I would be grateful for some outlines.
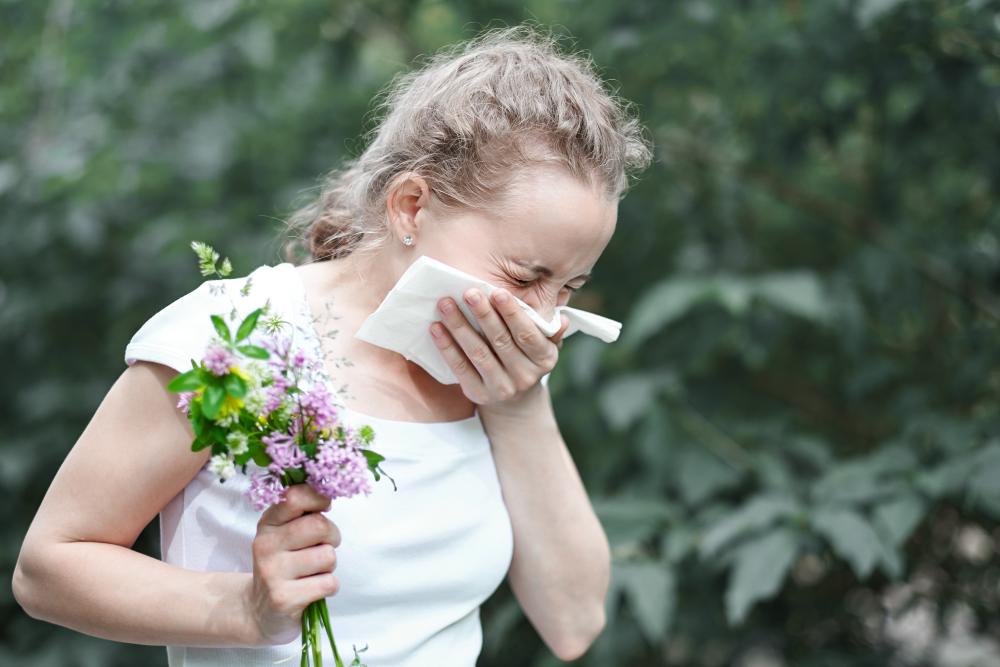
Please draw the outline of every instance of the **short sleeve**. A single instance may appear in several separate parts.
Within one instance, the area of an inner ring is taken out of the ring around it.
[[[215,314],[224,316],[232,308],[225,293],[218,289],[219,280],[209,280],[162,308],[141,325],[125,348],[124,359],[127,365],[132,366],[136,360],[152,361],[164,364],[180,372],[186,372],[192,368],[191,360],[199,361],[215,333],[210,315]]]

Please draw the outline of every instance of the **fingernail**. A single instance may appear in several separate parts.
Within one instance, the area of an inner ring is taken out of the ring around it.
[[[499,304],[503,304],[507,302],[509,297],[507,291],[497,291],[495,294],[495,301]]]
[[[443,313],[450,313],[452,309],[452,305],[450,301],[444,300],[439,305],[439,310]]]
[[[480,299],[478,292],[474,291],[470,291],[464,295],[466,302],[472,305],[476,305],[479,303]]]

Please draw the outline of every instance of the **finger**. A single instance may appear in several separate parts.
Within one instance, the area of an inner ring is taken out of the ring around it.
[[[469,320],[450,297],[445,297],[439,301],[439,310],[442,314],[442,319],[453,339],[458,345],[465,357],[474,367],[487,386],[495,384],[499,378],[506,376],[503,367],[483,335],[473,327]],[[480,305],[486,300],[480,298]]]
[[[285,582],[280,594],[281,603],[278,610],[283,613],[299,615],[307,605],[322,598],[329,597],[339,592],[340,584],[339,578],[331,572],[325,572],[292,580]]]
[[[330,507],[331,499],[324,496],[307,484],[295,484],[288,488],[283,501],[272,506],[264,511],[258,523],[259,526],[279,526],[308,512],[327,511]]]
[[[536,367],[544,365],[544,361],[550,354],[550,342],[544,334],[515,300],[514,296],[503,288],[499,288],[491,294],[491,300],[495,308],[506,324],[516,345],[531,362]],[[505,364],[518,364],[517,356],[512,352],[508,352],[500,357]]]
[[[501,358],[497,368],[509,369],[513,363],[514,357],[523,357],[523,353],[517,345],[506,322],[496,309],[490,299],[486,298],[479,290],[473,288],[467,291],[464,297],[482,330],[480,337],[485,338],[495,354]],[[530,360],[521,359],[522,365],[526,362],[530,364]],[[475,363],[475,357],[469,357]]]
[[[337,562],[336,548],[329,544],[320,544],[301,549],[283,552],[281,559],[283,576],[288,579],[296,579],[313,575],[331,572],[335,570]]]
[[[441,354],[468,395],[483,392],[485,385],[479,372],[461,349],[448,330],[447,326],[443,322],[434,321],[430,328],[434,342]]]
[[[324,543],[328,543],[335,547],[339,546],[341,542],[341,537],[339,529],[332,521],[320,513],[308,513],[281,526],[282,534],[281,548],[289,550],[300,549]]]

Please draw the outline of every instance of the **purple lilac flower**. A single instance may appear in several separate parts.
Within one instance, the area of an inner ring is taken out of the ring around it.
[[[182,411],[185,415],[189,415],[190,411],[190,402],[196,393],[192,391],[179,392],[179,398],[176,407]]]
[[[308,358],[305,352],[300,348],[295,350],[290,359],[290,365],[300,369],[306,367],[308,360]]]
[[[245,494],[256,510],[261,511],[274,504],[282,502],[285,498],[286,488],[282,485],[281,480],[270,472],[252,474],[250,485]]]
[[[264,401],[263,411],[266,415],[278,409],[286,396],[288,388],[292,386],[292,381],[278,372],[274,372],[271,377],[273,382],[263,389]]]
[[[268,436],[262,436],[261,441],[266,445],[265,450],[272,460],[269,469],[276,474],[280,475],[285,468],[298,468],[306,461],[307,456],[299,447],[293,437],[286,433],[275,431]]]
[[[338,413],[326,383],[322,382],[317,382],[308,390],[299,395],[299,400],[301,407],[301,414],[304,419],[308,419],[317,430],[334,427],[338,420]]]
[[[367,459],[359,450],[351,446],[343,446],[338,443],[327,442],[319,444],[315,458],[304,462],[307,475],[306,482],[319,493],[329,498],[348,497],[362,492],[369,496],[372,490],[369,479]]]
[[[272,369],[280,372],[287,367],[285,359],[290,354],[291,346],[291,339],[287,337],[274,336],[266,338],[261,341],[261,346],[271,353],[268,362]]]
[[[216,375],[221,376],[229,373],[230,367],[236,364],[238,360],[232,352],[223,345],[216,343],[212,343],[206,351],[204,359],[205,364],[209,371]]]

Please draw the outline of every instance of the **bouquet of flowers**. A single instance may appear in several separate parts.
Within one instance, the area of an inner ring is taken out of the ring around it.
[[[210,317],[216,332],[199,363],[192,359],[192,369],[174,378],[167,389],[180,394],[177,406],[187,414],[196,436],[191,447],[194,452],[210,447],[212,456],[206,466],[224,482],[236,472],[237,465],[245,475],[251,461],[265,471],[253,473],[246,497],[258,511],[283,500],[289,485],[305,483],[330,499],[371,492],[369,473],[378,481],[384,473],[378,464],[385,459],[370,448],[375,434],[369,425],[348,429],[338,419],[337,406],[324,381],[314,382],[304,390],[303,380],[317,378],[323,363],[292,346],[292,337],[279,335],[284,321],[269,314],[269,302],[248,314],[233,332],[222,316],[214,314]],[[332,646],[337,667],[344,667],[336,647],[325,598],[309,604],[302,613],[302,667],[308,666],[310,655],[315,666],[322,666],[320,627]],[[194,241],[191,246],[198,256],[202,275],[227,275],[232,271],[228,258],[216,269],[219,254],[205,243]],[[258,346],[248,341],[260,323],[265,335]],[[356,647],[352,667],[363,667]],[[240,292],[245,297],[250,287],[250,278]],[[235,306],[229,319],[236,320]]]

